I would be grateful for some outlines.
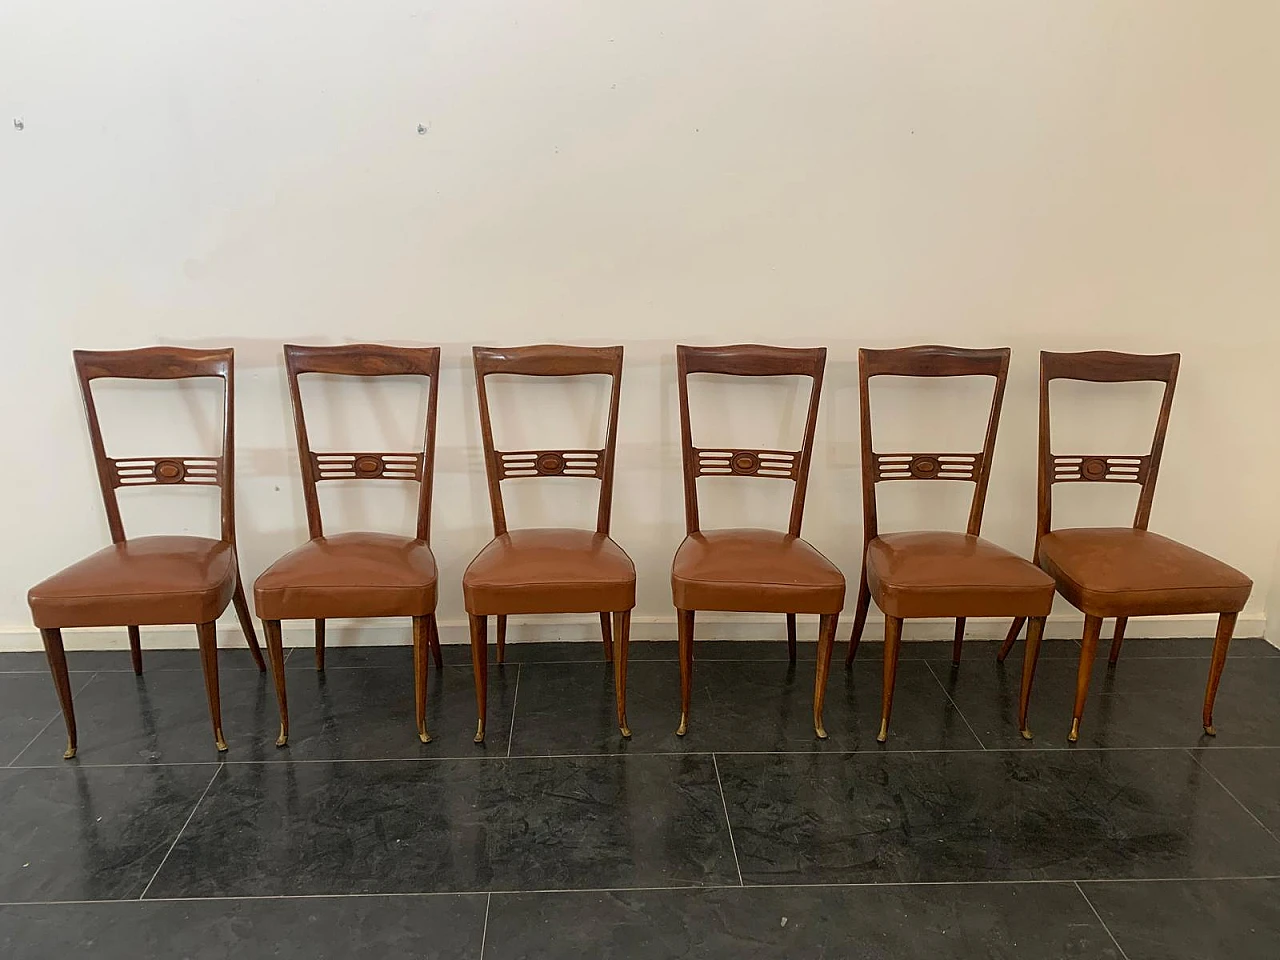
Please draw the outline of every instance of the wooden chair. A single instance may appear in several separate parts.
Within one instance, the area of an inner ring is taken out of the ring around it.
[[[234,512],[234,375],[232,349],[206,350],[159,346],[125,351],[74,351],[74,357],[112,544],[32,587],[27,596],[33,619],[41,634],[66,724],[69,741],[64,758],[74,758],[77,748],[77,731],[61,629],[76,627],[127,626],[135,674],[143,673],[139,625],[196,624],[216,749],[227,750],[221,727],[215,621],[231,601],[259,670],[265,669],[240,579],[236,550]],[[172,380],[207,377],[223,380],[222,449],[217,457],[107,457],[91,387],[94,379]],[[221,535],[219,539],[188,536],[154,536],[126,539],[117,496],[118,488],[177,484],[220,488]]]
[[[1216,734],[1211,713],[1237,617],[1251,593],[1252,581],[1236,569],[1180,543],[1148,531],[1153,496],[1168,425],[1180,358],[1178,354],[1138,355],[1099,351],[1076,353],[1041,352],[1037,539],[1036,560],[1056,581],[1058,593],[1086,615],[1069,740],[1076,742],[1103,619],[1116,618],[1109,664],[1117,663],[1128,618],[1216,612],[1219,616],[1202,715],[1205,734]],[[1144,456],[1115,456],[1053,453],[1050,432],[1049,387],[1054,379],[1110,383],[1152,381],[1165,384],[1151,448]],[[1137,483],[1140,489],[1133,527],[1052,529],[1052,486],[1062,482]],[[1040,637],[1029,634],[1024,660],[1019,723],[1025,729]],[[998,656],[1003,661],[1020,632],[1024,620],[1015,619]]]
[[[255,607],[264,624],[281,717],[278,747],[287,745],[289,726],[281,629],[282,620],[309,619],[315,623],[316,670],[324,670],[326,618],[412,618],[415,689],[415,721],[421,743],[431,742],[425,722],[429,650],[442,666],[435,612],[437,600],[437,566],[429,544],[440,352],[438,347],[413,348],[366,344],[325,347],[285,345],[284,350],[301,471],[310,541],[274,562],[254,583]],[[299,383],[303,373],[346,377],[419,376],[429,379],[427,412],[422,450],[404,453],[366,452],[316,453],[309,441]],[[317,483],[335,480],[377,480],[416,481],[419,485],[416,529],[413,537],[374,532],[349,532],[325,536],[317,493]]]
[[[675,553],[672,569],[673,602],[677,611],[681,677],[681,717],[677,735],[686,735],[691,701],[695,615],[697,610],[785,613],[791,662],[796,658],[795,616],[800,613],[820,616],[814,720],[819,737],[826,737],[821,725],[821,702],[839,615],[844,602],[845,580],[838,568],[800,536],[826,357],[826,348],[799,349],[754,345],[695,347],[681,345],[677,347],[677,362],[687,535]],[[802,442],[799,450],[756,450],[727,447],[694,447],[692,440],[688,391],[688,375],[705,373],[744,377],[802,376],[812,381]],[[787,531],[755,528],[700,529],[696,479],[703,476],[781,479],[795,483]]]
[[[469,616],[478,716],[475,743],[484,741],[487,706],[487,617],[497,617],[497,662],[504,663],[507,616],[515,614],[599,613],[605,659],[613,661],[618,726],[623,737],[631,736],[626,717],[626,674],[631,611],[635,604],[636,574],[630,557],[609,537],[623,352],[622,346],[597,348],[551,345],[510,348],[474,347],[473,358],[494,536],[469,565],[463,575],[464,603]],[[541,377],[608,375],[612,380],[605,445],[597,449],[502,451],[495,449],[485,379],[492,374]],[[600,480],[596,529],[556,528],[508,529],[501,488],[502,481],[543,477],[576,477]]]
[[[891,712],[903,623],[908,618],[956,618],[952,662],[960,663],[966,617],[1029,616],[1037,644],[1053,602],[1054,582],[1031,562],[979,537],[1010,358],[1010,349],[975,350],[940,346],[920,346],[900,349],[859,351],[864,530],[864,560],[847,665],[852,665],[872,598],[886,616],[883,658],[882,721],[877,741],[886,742]],[[927,377],[989,376],[996,380],[982,449],[974,454],[887,454],[874,451],[869,396],[869,381],[876,376]],[[965,533],[924,531],[882,534],[878,530],[876,484],[901,480],[951,480],[975,484]]]

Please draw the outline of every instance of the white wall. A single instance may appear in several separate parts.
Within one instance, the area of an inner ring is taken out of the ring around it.
[[[436,531],[445,621],[461,622],[460,571],[489,534],[467,347],[548,341],[627,345],[615,533],[640,568],[639,633],[670,634],[668,563],[683,531],[672,347],[676,341],[827,344],[831,357],[805,530],[854,580],[860,543],[856,395],[856,347],[924,342],[1013,346],[1015,357],[987,513],[987,535],[1028,554],[1033,541],[1036,350],[1182,351],[1184,363],[1152,526],[1235,563],[1259,582],[1240,632],[1260,634],[1280,536],[1276,303],[1280,303],[1280,63],[1273,55],[1280,5],[1269,2],[755,2],[253,2],[206,4],[9,0],[0,7],[0,306],[11,363],[0,384],[9,456],[1,487],[0,626],[14,643],[32,641],[24,592],[31,583],[106,541],[69,351],[164,343],[234,345],[238,361],[240,547],[248,580],[305,534],[278,344],[378,340],[444,345]],[[967,449],[979,434],[977,392],[961,384],[954,405],[929,384],[885,390],[884,446]],[[1060,447],[1112,454],[1143,448],[1151,392],[1119,388],[1100,400],[1070,389]],[[411,430],[417,398],[397,384],[384,391],[315,392],[339,446],[390,447]],[[783,423],[764,414],[771,399],[795,406],[793,387],[756,385],[740,408],[718,392],[707,395],[707,442],[779,444]],[[138,390],[113,393],[119,452],[178,453],[176,438],[148,443],[142,423],[202,416],[199,390],[168,406]],[[888,524],[963,524],[961,492],[895,484],[884,511]],[[599,421],[553,413],[555,390],[539,389],[538,403],[502,401],[524,442],[565,443]],[[213,528],[213,506],[167,492],[129,512],[135,531]],[[379,487],[375,503],[347,490],[332,498],[342,522],[388,527],[406,522],[407,503]],[[1127,521],[1132,499],[1101,504],[1092,487],[1060,500],[1059,522]],[[707,519],[740,522],[768,507],[784,523],[784,496],[755,490],[720,495]],[[566,488],[520,491],[517,518],[543,523],[571,512]]]

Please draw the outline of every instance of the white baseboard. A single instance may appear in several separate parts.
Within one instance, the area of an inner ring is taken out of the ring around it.
[[[511,617],[507,635],[512,642],[600,641],[599,619],[593,615]],[[697,616],[696,636],[704,639],[777,640],[786,638],[782,615],[707,613]],[[412,641],[408,619],[327,621],[327,643],[332,646],[408,644]],[[1216,617],[1211,614],[1179,617],[1130,619],[1127,631],[1128,637],[1213,637]],[[124,628],[90,628],[63,631],[66,648],[76,650],[115,650],[129,647]],[[197,647],[194,627],[142,627],[144,646],[154,649],[185,649]],[[664,617],[632,617],[631,638],[639,640],[674,640],[676,635],[674,616]],[[38,631],[29,626],[0,627],[0,652],[43,649]],[[908,620],[904,640],[951,640],[954,620]],[[965,626],[967,639],[1002,639],[1010,623],[1007,618],[970,618]],[[1079,637],[1082,623],[1080,615],[1060,615],[1049,619],[1046,636],[1053,638]],[[469,626],[464,619],[439,620],[442,644],[469,644]],[[312,629],[308,621],[295,621],[284,624],[285,646],[309,647],[313,644]],[[1235,635],[1240,638],[1260,638],[1267,632],[1264,614],[1246,614],[1239,617]],[[236,647],[245,643],[233,618],[218,623],[219,646]],[[814,639],[817,631],[817,616],[800,616],[799,632],[801,639]],[[871,641],[883,635],[883,618],[874,617],[869,619],[864,637]],[[851,624],[851,614],[842,616],[838,638],[846,640]]]

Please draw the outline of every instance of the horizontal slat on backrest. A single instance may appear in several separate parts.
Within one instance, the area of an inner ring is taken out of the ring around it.
[[[826,348],[788,348],[755,344],[740,344],[708,347],[677,345],[677,354],[687,373],[708,373],[741,376],[817,376],[825,364]]]
[[[309,346],[286,344],[284,350],[287,366],[293,374],[312,373],[351,376],[417,375],[435,377],[439,372],[440,350],[439,346],[419,347],[406,347],[376,344],[350,344],[331,346]]]
[[[148,379],[178,379],[194,377],[228,377],[235,353],[231,348],[199,349],[168,346],[154,346],[130,350],[108,351],[74,350],[73,354],[75,365],[81,377],[86,381],[99,378]]]
[[[1175,353],[1158,355],[1129,354],[1109,351],[1095,351],[1068,353],[1042,352],[1040,356],[1042,378],[1046,380],[1067,379],[1100,382],[1158,381],[1167,383],[1176,376],[1181,355]]]
[[[936,345],[923,345],[894,349],[859,349],[859,355],[864,373],[868,377],[881,375],[923,377],[977,376],[998,376],[1008,363],[1011,353],[1010,348],[973,349]]]
[[[543,344],[523,347],[473,347],[473,361],[477,375],[502,374],[537,376],[620,375],[624,348],[620,346],[595,347]]]

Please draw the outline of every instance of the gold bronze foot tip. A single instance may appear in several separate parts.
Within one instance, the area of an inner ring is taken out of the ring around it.
[[[1206,735],[1211,736],[1216,736],[1216,728],[1213,724],[1209,724],[1204,726],[1204,731]]]
[[[1033,734],[1028,728],[1024,728],[1019,731],[1023,740],[1029,741],[1033,740]]]
[[[73,744],[69,743],[64,753],[64,759],[72,759],[76,757],[77,747]]]
[[[818,739],[823,740],[828,739],[828,735],[823,725],[818,723],[815,727],[815,733]]]
[[[225,740],[218,736],[215,741],[216,748],[219,753],[227,752],[229,748]]]
[[[425,744],[431,742],[432,738],[428,732],[425,729],[421,729],[418,734],[421,743]]]
[[[280,728],[276,744],[277,747],[283,747],[287,745],[288,741],[288,731],[282,724]]]
[[[483,743],[485,738],[485,727],[483,721],[478,723],[477,731],[474,737],[474,743]]]
[[[1079,719],[1074,719],[1072,725],[1071,730],[1067,739],[1071,742],[1077,742],[1079,735]]]
[[[686,735],[688,726],[688,720],[687,715],[682,715],[676,734],[682,737]]]
[[[876,738],[878,743],[885,743],[887,740],[888,722],[887,718],[882,719],[882,723],[879,732]]]
[[[624,722],[620,727],[620,733],[623,738],[630,739],[632,735],[631,731],[628,725]]]

